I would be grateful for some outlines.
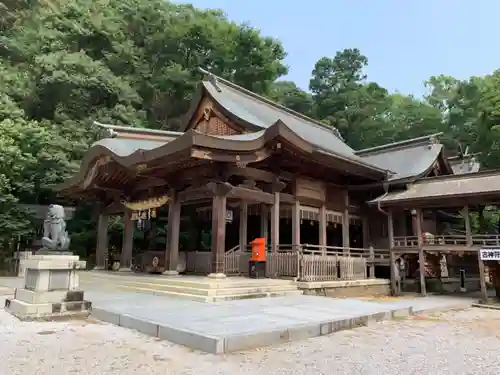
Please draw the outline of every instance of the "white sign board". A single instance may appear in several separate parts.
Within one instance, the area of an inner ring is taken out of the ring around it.
[[[227,210],[226,213],[226,222],[231,223],[232,223],[233,219],[233,211],[231,210]]]
[[[500,261],[500,248],[487,248],[485,249],[480,249],[480,256],[481,260],[496,260]]]

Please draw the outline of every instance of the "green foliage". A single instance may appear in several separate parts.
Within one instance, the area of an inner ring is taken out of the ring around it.
[[[489,167],[500,166],[500,71],[487,76],[460,80],[444,75],[430,78],[426,84],[428,95],[423,99],[388,92],[376,83],[369,81],[364,71],[369,61],[358,49],[346,49],[318,60],[312,71],[308,93],[291,82],[277,80],[287,73],[284,48],[279,41],[263,36],[254,28],[229,21],[221,11],[196,9],[188,5],[179,5],[163,0],[43,0],[0,0],[0,181],[0,242],[9,242],[11,238],[29,233],[34,228],[27,215],[18,209],[18,202],[45,204],[55,199],[48,186],[66,179],[74,172],[95,134],[92,121],[161,129],[175,129],[177,118],[185,113],[201,76],[197,68],[202,67],[288,107],[337,128],[351,147],[358,149],[442,131],[449,146],[469,145],[471,152],[482,151],[482,162]],[[94,220],[89,207],[82,205],[69,225],[75,249],[85,253],[94,247]],[[118,220],[112,224],[112,241],[118,247],[122,223]]]

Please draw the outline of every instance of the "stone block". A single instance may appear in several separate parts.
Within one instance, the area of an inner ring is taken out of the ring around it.
[[[288,340],[294,341],[295,340],[303,340],[315,337],[321,336],[321,325],[316,323],[312,323],[306,325],[288,328]]]
[[[103,309],[93,307],[91,311],[91,315],[96,319],[105,322],[119,326],[121,318],[121,314]]]
[[[122,314],[119,319],[119,325],[125,328],[132,329],[149,336],[158,337],[159,327],[157,323],[152,322],[131,316],[127,314]]]
[[[224,353],[252,349],[255,348],[269,346],[282,343],[289,341],[289,334],[287,329],[282,329],[284,330],[267,331],[245,334],[234,335],[225,337]]]
[[[196,333],[191,331],[173,328],[165,325],[159,325],[158,338],[170,341],[174,343],[214,354],[225,353],[224,339]]]

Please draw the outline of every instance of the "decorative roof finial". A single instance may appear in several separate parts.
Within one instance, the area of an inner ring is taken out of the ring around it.
[[[217,91],[217,92],[221,92],[222,91],[219,85],[218,86],[217,78],[214,74],[200,67],[198,69],[201,73],[205,74],[205,79],[209,81],[214,87]]]

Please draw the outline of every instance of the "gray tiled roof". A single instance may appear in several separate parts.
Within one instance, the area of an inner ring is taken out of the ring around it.
[[[124,157],[130,155],[138,150],[151,150],[157,148],[166,144],[167,142],[156,141],[146,140],[126,139],[114,138],[104,138],[94,143],[91,147],[101,146],[106,148],[115,154],[120,157]]]
[[[378,151],[373,153],[357,153],[361,158],[367,162],[376,166],[393,171],[395,174],[390,177],[391,181],[399,180],[419,176],[429,169],[436,160],[443,149],[443,144],[416,143],[417,144],[396,148],[388,148],[382,151]]]
[[[500,171],[483,172],[458,175],[454,175],[435,177],[421,180],[409,186],[407,190],[398,192],[393,192],[375,199],[371,203],[391,204],[392,203],[421,200],[443,199],[458,196],[464,197],[477,195],[496,194],[500,197]],[[446,201],[442,203],[446,206]]]
[[[336,129],[332,130],[314,120],[285,108],[264,98],[262,98],[227,81],[217,78],[215,83],[211,80],[207,80],[203,81],[204,87],[217,103],[222,106],[225,110],[243,121],[262,129],[268,128],[280,120],[296,134],[304,140],[321,149],[327,151],[363,164],[371,165],[355,155],[354,150],[345,143],[341,138]]]

